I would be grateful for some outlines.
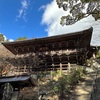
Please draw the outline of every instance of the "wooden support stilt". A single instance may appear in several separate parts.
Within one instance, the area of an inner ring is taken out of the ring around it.
[[[50,76],[51,80],[53,80],[53,71],[51,69]]]
[[[60,76],[62,76],[62,63],[60,63]]]
[[[26,70],[26,64],[24,67],[24,73]]]
[[[93,56],[94,60],[96,57],[94,53]]]
[[[68,70],[70,73],[71,66],[69,62],[68,63]]]
[[[52,64],[52,69],[50,73],[51,80],[53,80],[53,74],[54,68],[54,64]]]

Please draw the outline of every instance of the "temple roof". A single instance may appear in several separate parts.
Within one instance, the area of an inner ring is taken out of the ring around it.
[[[14,57],[14,54],[8,50],[5,46],[0,43],[0,55],[1,59],[3,57]]]
[[[33,39],[20,41],[8,42],[3,42],[2,44],[9,50],[14,54],[16,55],[17,54],[21,54],[25,53],[32,52],[31,49],[30,50],[26,50],[25,52],[25,50],[18,52],[19,48],[25,47],[25,49],[32,48],[30,47],[33,46],[35,47],[39,45],[40,47],[37,48],[40,48],[41,46],[55,43],[60,42],[74,40],[78,40],[80,37],[80,41],[82,39],[85,39],[83,41],[86,41],[85,38],[84,38],[87,34],[87,38],[86,39],[88,40],[87,43],[84,44],[83,42],[80,42],[80,44],[83,43],[82,45],[85,46],[83,45],[89,46],[90,44],[92,34],[93,28],[92,27],[90,28],[82,31],[76,32],[75,32],[67,34],[60,35],[48,37],[41,38],[37,38]],[[37,51],[36,47],[33,51],[33,52]],[[28,48],[27,47],[28,45]]]
[[[0,85],[4,84],[9,82],[10,83],[15,87],[21,86],[22,88],[22,84],[24,87],[26,85],[30,86],[28,85],[34,86],[35,84],[33,81],[33,80],[30,75],[21,75],[17,76],[8,76],[0,77]],[[28,83],[30,84],[27,84]],[[26,87],[27,87],[28,86],[26,86]]]

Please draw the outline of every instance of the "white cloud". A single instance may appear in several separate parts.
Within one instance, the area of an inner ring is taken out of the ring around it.
[[[2,33],[0,33],[1,34],[3,34],[4,39],[5,43],[6,41],[13,42],[15,40],[12,39],[7,40],[9,39]]]
[[[4,35],[3,34],[4,40],[5,41],[7,41],[7,37]]]
[[[9,40],[7,41],[12,42],[15,40],[11,39],[8,40],[6,36],[4,35],[3,34],[4,40],[5,41]]]
[[[45,10],[46,6],[47,5],[43,5],[37,10],[41,11],[39,10]]]
[[[26,12],[30,4],[30,0],[22,0],[21,3],[22,6],[21,7],[18,11],[19,13],[16,17],[16,21],[18,21],[18,19],[23,18],[23,19],[26,23],[27,20],[26,17],[27,12]]]
[[[100,45],[100,40],[99,42],[100,36],[100,19],[99,21],[95,21],[93,17],[91,16],[90,16],[87,18],[85,18],[81,20],[73,25],[66,26],[65,24],[65,26],[61,26],[60,24],[60,20],[61,16],[63,16],[67,15],[68,12],[64,11],[63,9],[59,9],[56,3],[56,0],[53,0],[50,4],[46,5],[43,15],[42,20],[42,22],[40,23],[48,25],[47,26],[46,31],[48,32],[48,36],[50,36],[62,34],[68,33],[72,32],[79,31],[86,29],[92,26],[93,26],[94,29],[93,34],[92,40],[91,43],[93,45]],[[97,38],[98,36],[98,40]]]
[[[42,25],[43,24],[51,25],[54,21],[55,22],[59,21],[57,20],[60,19],[62,13],[62,15],[66,15],[66,12],[61,9],[59,9],[55,1],[55,0],[50,3],[51,4],[46,5],[44,14],[43,15]]]
[[[9,42],[13,42],[14,40],[13,39],[9,39]]]

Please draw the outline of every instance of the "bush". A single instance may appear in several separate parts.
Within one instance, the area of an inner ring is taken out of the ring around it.
[[[100,58],[100,52],[99,50],[96,54],[96,58]]]
[[[86,73],[85,69],[82,67],[80,66],[76,68],[72,68],[74,69],[72,70],[71,71],[68,75],[64,75],[63,73],[62,77],[60,77],[58,81],[56,83],[53,88],[53,91],[58,94],[60,94],[60,97],[64,97],[65,95],[70,93],[72,88],[77,84],[78,84],[79,80],[83,78],[83,77]]]

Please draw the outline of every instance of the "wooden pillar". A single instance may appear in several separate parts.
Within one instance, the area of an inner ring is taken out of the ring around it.
[[[96,57],[94,52],[93,55],[94,60]]]
[[[69,61],[68,64],[68,71],[70,72],[71,67]]]
[[[24,73],[26,70],[26,64],[24,67]]]
[[[20,76],[20,66],[18,64],[18,73]]]
[[[52,64],[52,68],[53,72],[55,69],[54,68],[54,64]]]
[[[41,62],[45,62],[44,63],[45,68],[44,71],[48,70],[46,58],[45,60],[45,53],[41,53],[41,54],[43,58],[42,60],[40,57]],[[40,66],[41,66],[41,65],[40,64]]]
[[[50,77],[52,81],[53,79],[53,71],[51,70],[50,73]]]
[[[54,68],[54,64],[52,64],[52,68],[50,72],[50,77],[52,81],[53,79],[53,74]]]
[[[62,63],[60,63],[60,76],[62,76]]]

